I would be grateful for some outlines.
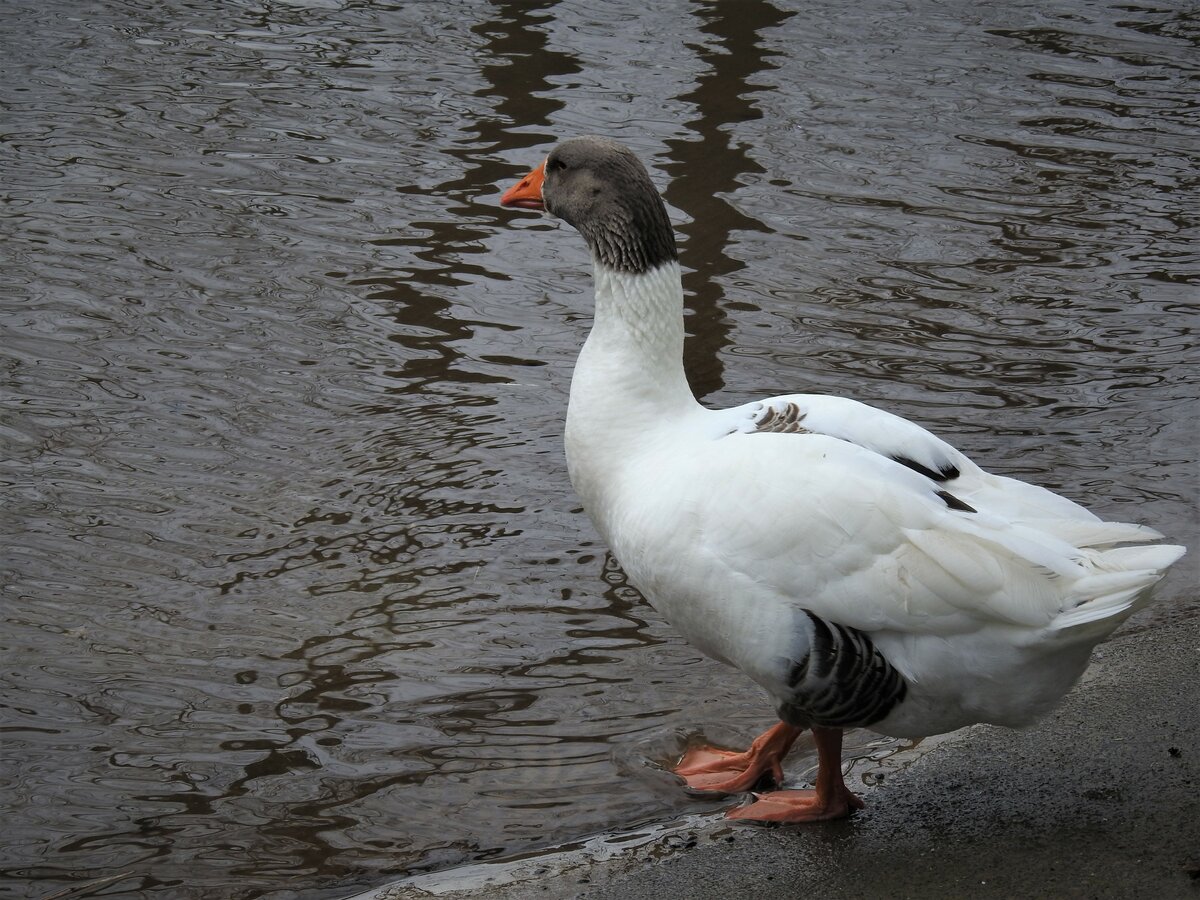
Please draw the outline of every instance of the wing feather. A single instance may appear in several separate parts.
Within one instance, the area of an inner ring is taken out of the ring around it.
[[[892,629],[953,633],[976,628],[982,620],[1045,626],[1061,609],[1061,592],[1054,580],[1083,571],[1070,557],[1072,546],[1040,543],[997,518],[950,508],[938,495],[940,485],[869,450],[822,434],[733,434],[696,461],[708,475],[705,491],[690,491],[689,518],[706,557],[725,569],[728,581],[749,580],[788,606],[808,609],[835,622],[866,630]]]
[[[732,429],[746,433],[781,432],[823,434],[851,443],[941,483],[953,496],[978,510],[985,510],[1014,524],[1027,525],[1077,547],[1107,548],[1119,543],[1144,542],[1163,538],[1160,533],[1143,525],[1104,521],[1075,502],[1042,487],[984,471],[959,450],[922,427],[901,417],[848,398],[809,394],[796,394],[779,396],[722,412],[736,423]]]

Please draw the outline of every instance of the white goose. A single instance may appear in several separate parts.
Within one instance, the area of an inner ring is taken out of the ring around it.
[[[545,210],[578,228],[590,247],[594,266],[596,318],[573,373],[566,427],[566,451],[571,480],[592,519],[631,579],[654,607],[700,650],[743,671],[769,693],[781,720],[742,753],[706,748],[689,750],[675,770],[692,788],[732,793],[782,779],[782,759],[803,728],[813,729],[821,763],[814,791],[774,791],[729,815],[754,820],[797,822],[842,817],[863,804],[844,784],[841,771],[842,728],[862,726],[895,737],[922,737],[979,722],[1024,725],[1050,710],[1083,673],[1093,648],[1148,599],[1152,587],[1185,551],[1179,546],[1114,547],[1162,537],[1145,526],[1108,522],[1046,489],[985,472],[952,446],[903,418],[842,397],[790,394],[719,411],[701,407],[688,387],[683,368],[683,295],[675,241],[666,210],[642,165],[628,148],[601,138],[566,140],[500,200],[505,207]]]

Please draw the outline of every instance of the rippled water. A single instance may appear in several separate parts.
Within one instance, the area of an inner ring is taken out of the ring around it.
[[[559,444],[568,378],[589,317],[589,275],[583,244],[571,230],[496,207],[497,193],[561,136],[598,131],[634,145],[665,189],[681,236],[690,296],[688,362],[697,392],[722,405],[793,389],[848,393],[924,421],[996,471],[1031,477],[1115,516],[1144,521],[1196,544],[1194,443],[1197,193],[1197,16],[1178,4],[874,2],[814,3],[451,2],[428,3],[9,0],[1,45],[4,330],[3,800],[6,810],[0,891],[27,898],[126,872],[106,893],[130,897],[334,897],[395,875],[495,856],[722,804],[689,799],[653,766],[696,731],[731,740],[770,722],[770,710],[748,683],[696,655],[626,585],[570,493]],[[1191,602],[1187,574],[1167,584],[1164,608]]]

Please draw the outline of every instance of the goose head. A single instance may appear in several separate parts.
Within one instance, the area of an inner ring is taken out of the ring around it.
[[[575,227],[583,236],[597,262],[615,271],[641,273],[678,258],[675,240],[667,211],[644,166],[626,146],[604,138],[590,136],[571,139],[558,144],[541,164],[503,194],[500,202],[503,207],[545,211]]]

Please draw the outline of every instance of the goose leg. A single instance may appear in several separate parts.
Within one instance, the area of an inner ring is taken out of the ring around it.
[[[813,732],[819,756],[819,765],[815,790],[788,790],[755,794],[756,802],[730,811],[726,817],[755,821],[789,823],[820,821],[848,817],[854,809],[863,808],[863,802],[845,786],[841,770],[842,729],[814,727]]]
[[[759,736],[745,752],[736,752],[710,747],[691,748],[672,771],[684,779],[689,787],[696,790],[729,793],[748,791],[759,785],[764,776],[774,779],[775,784],[783,783],[782,760],[803,729],[780,722]]]

